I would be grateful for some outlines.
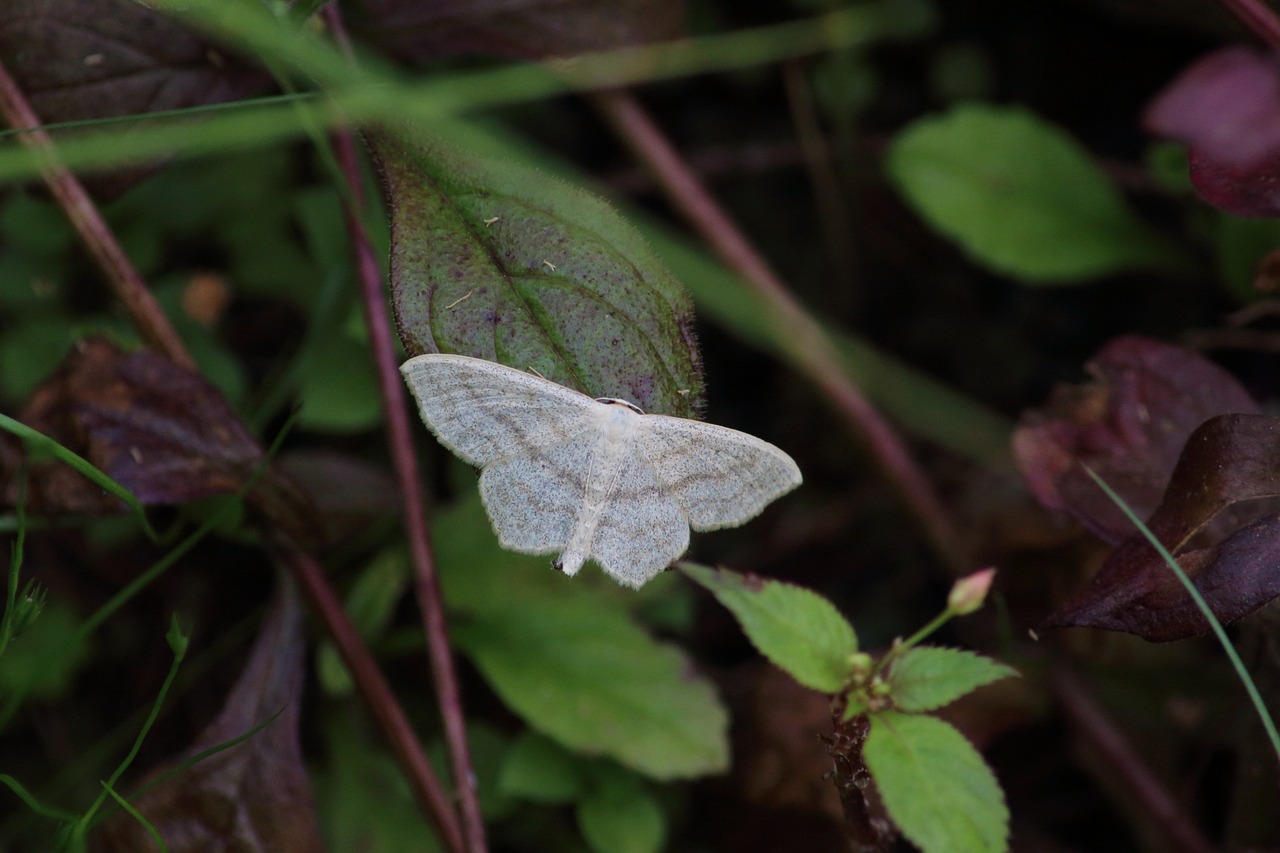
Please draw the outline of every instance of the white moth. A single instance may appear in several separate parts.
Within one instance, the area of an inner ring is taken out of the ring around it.
[[[626,400],[590,397],[547,380],[489,361],[451,354],[426,354],[409,359],[400,369],[417,400],[424,423],[449,450],[481,470],[480,493],[502,548],[527,554],[558,554],[554,566],[572,576],[590,558],[624,586],[639,587],[679,558],[688,547],[690,527],[702,531],[739,525],[759,514],[767,504],[801,484],[801,474],[793,459],[772,444],[738,431],[693,420],[646,414]]]

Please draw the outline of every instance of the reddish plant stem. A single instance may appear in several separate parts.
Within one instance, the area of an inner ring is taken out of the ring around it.
[[[357,264],[358,277],[383,406],[387,416],[388,438],[400,489],[405,525],[415,577],[415,590],[421,616],[451,764],[467,851],[480,853],[488,849],[476,789],[476,781],[467,743],[465,719],[448,637],[440,587],[431,545],[424,499],[403,382],[395,362],[395,352],[382,285],[382,276],[361,216],[363,193],[357,152],[352,132],[342,129],[332,133],[333,146],[350,192],[345,218]],[[350,49],[337,5],[330,3],[323,12],[338,44],[350,55]]]
[[[843,371],[838,356],[821,327],[792,296],[784,283],[717,203],[630,92],[615,90],[590,95],[595,105],[620,138],[653,173],[669,199],[727,266],[739,273],[769,307],[778,330],[777,339],[790,352],[797,366],[820,388],[868,448],[873,459],[927,535],[939,558],[955,569],[961,568],[956,535],[949,515],[930,484],[892,428]]]
[[[286,546],[281,549],[285,563],[310,603],[312,611],[321,617],[334,644],[352,676],[353,681],[402,766],[409,784],[420,806],[434,821],[444,845],[451,851],[465,851],[461,826],[448,795],[433,771],[420,747],[417,735],[350,620],[343,606],[324,576],[322,569],[312,558],[295,548]]]
[[[1280,20],[1273,10],[1259,0],[1220,0],[1221,5],[1239,19],[1257,36],[1273,49],[1280,48]]]
[[[43,164],[41,170],[44,181],[111,285],[146,344],[179,365],[192,368],[194,363],[180,338],[125,253],[84,187],[74,175],[58,163],[52,141],[15,81],[0,63],[0,113],[13,128],[25,130],[18,138],[29,149],[40,153]]]
[[[1070,721],[1109,769],[1113,779],[1131,793],[1132,799],[1149,817],[1149,825],[1164,834],[1170,845],[1169,850],[1187,853],[1211,853],[1215,848],[1185,817],[1185,809],[1169,794],[1090,694],[1086,684],[1067,668],[1057,667],[1051,675],[1051,686],[1060,706]]]

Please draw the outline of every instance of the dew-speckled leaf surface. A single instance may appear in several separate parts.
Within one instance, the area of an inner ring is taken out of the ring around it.
[[[427,137],[420,130],[402,130],[372,140],[391,206],[392,232],[391,271],[392,301],[402,341],[411,354],[439,351],[469,355],[528,370],[591,395],[624,398],[649,412],[688,417],[698,413],[703,396],[690,299],[633,228],[600,199],[555,179],[513,163],[487,162]]]

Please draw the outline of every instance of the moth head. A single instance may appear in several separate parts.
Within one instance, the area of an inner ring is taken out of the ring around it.
[[[643,410],[634,404],[626,400],[618,398],[605,398],[595,398],[597,402],[608,405],[614,405],[624,407],[632,411],[637,414],[644,414]]]

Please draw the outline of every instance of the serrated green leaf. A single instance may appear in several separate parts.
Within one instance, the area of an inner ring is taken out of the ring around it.
[[[423,131],[405,129],[378,137],[373,144],[391,203],[392,248],[391,275],[392,300],[402,341],[409,352],[442,351],[474,356],[529,370],[591,395],[626,398],[646,411],[688,417],[696,415],[702,401],[702,384],[691,326],[692,308],[690,298],[630,225],[604,201],[549,176],[513,163],[492,163],[429,138]]]
[[[905,711],[926,711],[938,708],[951,702],[983,685],[1019,674],[1010,667],[966,650],[925,646],[908,649],[894,663],[887,679],[891,689],[890,695],[896,708]]]
[[[988,766],[969,741],[953,727],[931,716],[893,712],[873,714],[863,754],[888,813],[908,839],[926,853],[1000,853],[1008,848],[1009,814],[1001,788]]]
[[[585,785],[584,774],[580,759],[550,739],[526,730],[515,740],[504,759],[499,775],[499,787],[507,795],[541,803],[558,804],[574,801],[583,793]]]
[[[828,600],[809,590],[781,582],[683,563],[678,567],[692,579],[712,592],[723,605],[732,611],[749,639],[763,655],[806,687],[828,693],[839,692],[849,675],[851,657],[858,649],[857,638],[851,625]]]
[[[597,772],[596,783],[579,805],[577,812],[579,827],[594,853],[656,853],[663,848],[666,832],[666,819],[661,809],[641,780],[632,775],[614,769],[613,772]]]
[[[1023,109],[973,104],[915,122],[900,134],[891,147],[887,163],[890,176],[900,190],[932,226],[962,245],[976,260],[998,272],[1035,283],[1060,284],[1079,282],[1129,269],[1172,266],[1180,254],[1131,213],[1120,194],[1080,146],[1059,129]]]
[[[581,576],[571,579],[553,570],[547,559],[510,554],[499,549],[473,489],[468,500],[436,519],[437,554],[446,603],[460,615],[451,624],[452,637],[503,700],[531,726],[569,749],[590,755],[605,755],[656,779],[682,778],[719,772],[728,765],[727,715],[709,681],[695,673],[689,660],[674,646],[656,642],[632,620],[624,602],[613,590],[594,588]]]

